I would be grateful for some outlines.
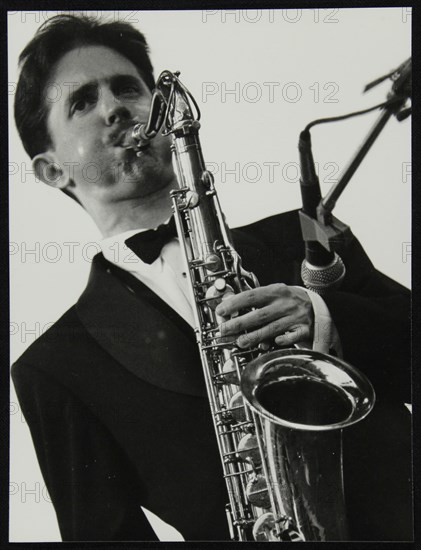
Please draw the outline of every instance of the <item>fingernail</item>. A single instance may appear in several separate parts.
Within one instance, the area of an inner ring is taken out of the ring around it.
[[[225,315],[225,311],[226,311],[224,307],[221,307],[221,305],[218,305],[216,309],[217,310],[215,310],[218,315],[223,316]]]
[[[220,338],[221,337],[221,333],[220,331],[216,331],[218,332],[214,332],[216,333],[214,334],[216,338]]]
[[[249,339],[246,337],[242,337],[244,336],[237,338],[237,344],[238,346],[244,348],[242,347],[247,347],[249,344]]]

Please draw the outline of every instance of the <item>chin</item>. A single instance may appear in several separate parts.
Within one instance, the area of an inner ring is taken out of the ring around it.
[[[172,189],[177,188],[176,178],[173,169],[171,161],[171,153],[169,150],[169,160],[164,153],[158,154],[151,146],[143,152],[138,158],[133,150],[125,150],[121,156],[115,162],[113,168],[110,173],[112,182],[110,181],[111,185],[121,190],[124,190],[126,195],[141,197],[146,197],[154,194],[168,187],[168,192]]]
[[[177,188],[175,177],[165,173],[156,173],[156,171],[147,171],[143,170],[132,170],[129,172],[124,172],[121,178],[118,182],[115,182],[115,187],[119,194],[121,193],[126,198],[143,198],[151,196],[155,194],[166,192],[168,194],[173,189]]]
[[[145,198],[160,194],[169,194],[172,189],[176,188],[176,184],[173,184],[173,180],[168,181],[167,179],[161,178],[162,179],[150,180],[149,184],[143,187],[140,191],[139,195]]]

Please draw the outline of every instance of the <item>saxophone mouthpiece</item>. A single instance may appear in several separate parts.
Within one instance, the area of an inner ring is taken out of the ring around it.
[[[146,124],[142,123],[136,123],[135,126],[128,128],[123,136],[121,146],[127,149],[132,149],[138,152],[150,145],[151,138],[146,135],[145,130]]]

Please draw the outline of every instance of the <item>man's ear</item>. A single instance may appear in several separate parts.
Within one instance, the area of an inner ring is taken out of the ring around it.
[[[36,177],[48,185],[60,189],[64,189],[72,186],[73,184],[67,175],[56,161],[54,156],[50,152],[46,152],[36,155],[32,160],[32,164]]]

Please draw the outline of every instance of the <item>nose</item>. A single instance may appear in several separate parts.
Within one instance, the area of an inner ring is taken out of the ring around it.
[[[121,105],[116,105],[115,107],[110,109],[106,118],[106,125],[111,126],[123,120],[127,120],[131,118],[130,112],[125,106]]]
[[[101,109],[105,122],[107,126],[111,126],[123,120],[129,120],[132,115],[126,104],[121,102],[110,90],[102,89],[101,100]]]

